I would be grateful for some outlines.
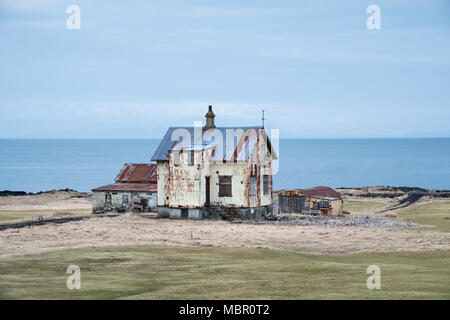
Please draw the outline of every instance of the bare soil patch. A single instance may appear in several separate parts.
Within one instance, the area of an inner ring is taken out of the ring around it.
[[[94,218],[57,225],[51,224],[20,229],[10,229],[0,232],[0,256],[6,256],[45,252],[57,249],[107,246],[140,245],[159,245],[205,247],[236,247],[280,249],[302,253],[333,254],[344,254],[368,252],[427,251],[434,250],[450,250],[450,233],[412,230],[408,228],[370,228],[354,226],[339,227],[331,226],[296,226],[239,224],[222,221],[202,221],[159,219],[132,214],[126,214],[116,217]]]

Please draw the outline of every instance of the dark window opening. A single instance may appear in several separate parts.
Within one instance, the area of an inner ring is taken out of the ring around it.
[[[189,165],[194,165],[195,159],[195,155],[194,151],[190,151],[190,158]]]
[[[122,200],[123,204],[128,204],[129,202],[129,196],[127,195],[122,195]]]
[[[255,176],[251,176],[250,179],[250,196],[254,196],[256,193],[256,178]]]
[[[264,175],[263,178],[263,193],[264,195],[268,195],[269,193],[269,175]]]
[[[111,204],[111,194],[105,194],[105,204]]]
[[[232,176],[219,176],[219,196],[222,197],[231,197],[232,195]]]
[[[329,208],[329,202],[327,201],[320,201],[319,206],[321,208]]]
[[[173,160],[174,166],[178,166],[180,163],[181,152],[179,150],[175,150],[174,152],[173,150]]]

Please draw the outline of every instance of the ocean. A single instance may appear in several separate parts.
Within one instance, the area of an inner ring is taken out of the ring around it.
[[[349,187],[373,185],[400,186],[412,186],[430,189],[450,189],[450,138],[426,138],[422,139],[280,139],[279,170],[274,176],[274,189],[291,188],[304,188],[321,185],[333,187]],[[116,175],[124,163],[143,163],[148,162],[159,143],[158,139],[0,139],[0,190],[10,190],[32,192],[69,188],[81,191],[89,191],[93,188],[112,183]]]

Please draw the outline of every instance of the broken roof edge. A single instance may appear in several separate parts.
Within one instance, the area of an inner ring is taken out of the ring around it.
[[[91,191],[96,192],[108,191],[127,192],[157,192],[157,183],[116,183],[108,185],[92,189]]]

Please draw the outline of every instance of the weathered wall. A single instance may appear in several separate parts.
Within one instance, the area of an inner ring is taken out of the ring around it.
[[[169,167],[168,161],[158,161],[157,164],[157,203],[158,206],[168,206],[168,200],[166,199],[168,192]]]
[[[148,192],[132,192],[114,191],[116,192],[108,191],[93,191],[93,212],[96,212],[105,210],[113,210],[124,209],[127,211],[131,211],[135,203],[140,203],[141,199],[147,199],[150,211],[156,211],[157,201],[157,194]],[[111,194],[111,204],[106,205],[106,194]],[[128,195],[128,203],[123,203],[123,195]]]
[[[332,207],[332,215],[341,215],[343,211],[343,200],[332,200],[334,201],[330,201],[330,203]]]
[[[238,162],[234,163],[213,163],[210,167],[210,189],[211,205],[224,206],[247,207],[247,201],[245,195],[246,187],[247,189],[248,178],[246,178],[247,163],[243,162]],[[227,175],[232,176],[232,197],[219,197],[219,175]]]
[[[174,208],[180,207],[185,208],[197,208],[203,206],[206,200],[205,177],[210,173],[209,160],[212,150],[194,151],[194,164],[190,165],[190,152],[180,152],[178,157],[176,152],[169,152],[168,171],[168,176],[165,191],[165,205]]]
[[[190,151],[178,152],[169,152],[169,161],[158,161],[158,206],[174,208],[197,208],[205,206],[206,196],[206,177],[210,177],[210,205],[248,208],[272,205],[272,159],[263,138],[259,138],[253,149],[249,151],[248,161],[233,160],[225,162],[221,161],[210,162],[212,148],[194,152],[195,163],[191,165]],[[232,197],[219,196],[219,175],[232,175]],[[264,192],[263,175],[269,175],[269,190],[265,196]],[[255,194],[251,196],[250,187],[250,178],[253,174],[255,178]],[[240,146],[240,153],[244,152],[244,146]]]

